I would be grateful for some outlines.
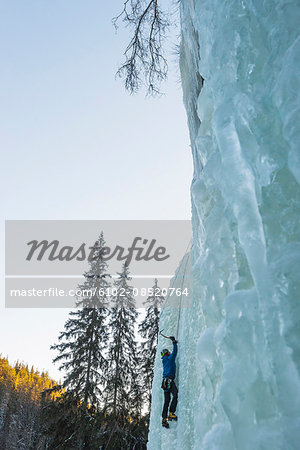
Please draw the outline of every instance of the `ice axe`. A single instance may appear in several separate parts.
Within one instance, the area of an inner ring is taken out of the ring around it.
[[[162,333],[163,330],[161,330],[160,333],[161,336],[163,337],[171,340],[173,344],[177,344],[178,342],[175,338],[174,336],[167,336]]]
[[[164,335],[164,334],[161,332],[165,330],[163,328],[160,332],[160,335],[165,338],[170,339],[172,338],[169,336]]]

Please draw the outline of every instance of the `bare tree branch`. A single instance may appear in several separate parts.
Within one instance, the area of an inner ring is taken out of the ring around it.
[[[113,23],[116,28],[120,19],[133,30],[133,35],[124,53],[125,61],[117,71],[117,76],[125,79],[125,87],[131,94],[137,92],[145,80],[148,95],[154,95],[160,93],[159,87],[161,82],[167,78],[168,66],[167,61],[163,54],[162,47],[162,42],[165,36],[167,29],[170,25],[165,12],[160,9],[159,0],[124,0],[123,9],[120,14],[113,19]]]

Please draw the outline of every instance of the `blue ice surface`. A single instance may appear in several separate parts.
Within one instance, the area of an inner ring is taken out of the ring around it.
[[[181,0],[181,22],[182,36],[180,61],[183,92],[189,125],[195,172],[191,188],[193,233],[192,266],[184,278],[184,285],[191,289],[191,306],[181,309],[178,328],[179,307],[166,303],[161,315],[161,327],[175,336],[178,330],[177,384],[179,388],[178,423],[167,430],[161,428],[162,391],[160,387],[162,371],[160,352],[166,341],[160,336],[155,369],[148,449],[197,450],[269,450],[298,449],[300,440],[300,235],[299,219],[300,215],[300,150],[300,75],[300,1],[260,0],[245,1],[241,0]],[[176,288],[181,286],[183,276],[175,279]],[[183,274],[184,261],[178,269]]]

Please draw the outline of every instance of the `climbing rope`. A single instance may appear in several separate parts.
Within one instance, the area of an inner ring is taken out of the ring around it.
[[[175,278],[173,278],[171,288],[173,288],[176,282],[178,275],[179,275],[181,266],[180,266],[176,272]],[[168,295],[161,310],[161,314],[162,314],[170,298],[170,295]],[[186,248],[184,255],[186,255],[190,246],[191,246],[192,238],[191,238]],[[184,279],[185,278],[185,274],[187,263],[187,261],[186,261],[181,287],[182,288]],[[182,290],[181,288],[180,304],[181,306]],[[190,254],[188,257],[189,258]]]
[[[190,248],[188,256],[187,254],[188,250],[191,245],[192,239],[191,239],[188,244],[184,255],[186,256],[184,268],[181,285],[180,296],[179,308],[178,315],[177,326],[176,335],[176,339],[178,339],[179,330],[181,313],[182,301],[183,288],[186,274],[187,266],[189,259],[191,256],[191,248]],[[184,259],[184,257],[180,266],[177,271],[172,283],[171,288],[173,288],[176,282],[178,276],[180,272],[181,266],[183,265]],[[170,298],[170,294],[166,299],[161,311],[161,316]],[[168,338],[168,336],[164,336],[160,331],[160,334],[164,337]]]
[[[186,259],[186,261],[184,269],[184,273],[182,279],[181,286],[180,297],[179,310],[178,317],[177,328],[176,335],[176,339],[178,339],[179,328],[180,322],[181,311],[182,299],[182,294],[184,283],[186,271],[187,266],[189,259],[191,255],[191,251],[190,251]]]

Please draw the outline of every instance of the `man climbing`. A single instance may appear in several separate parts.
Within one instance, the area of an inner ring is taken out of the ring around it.
[[[171,338],[173,345],[173,350],[171,354],[168,349],[163,349],[161,353],[162,357],[163,369],[163,378],[161,387],[164,391],[164,404],[162,414],[162,426],[168,428],[169,428],[168,420],[177,420],[177,416],[175,414],[177,404],[178,394],[178,390],[174,381],[175,377],[176,367],[175,360],[177,353],[177,342],[174,336],[169,337]],[[168,412],[171,396],[172,393],[172,401],[170,407],[169,416]]]

